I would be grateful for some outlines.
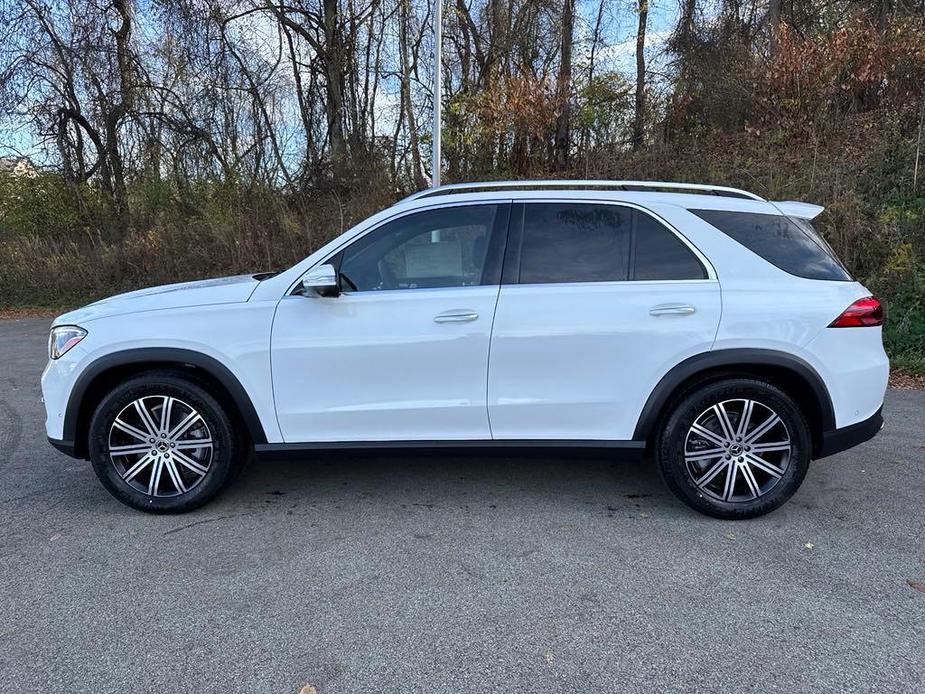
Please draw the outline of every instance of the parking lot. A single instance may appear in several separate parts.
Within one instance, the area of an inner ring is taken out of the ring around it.
[[[922,691],[925,674],[925,391],[889,391],[882,435],[856,449],[814,464],[800,492],[779,512],[749,522],[723,522],[696,515],[671,497],[650,465],[615,463],[601,457],[410,455],[330,455],[302,462],[252,465],[221,498],[191,515],[153,517],[117,504],[99,485],[89,465],[59,454],[46,443],[37,381],[46,358],[47,318],[0,322],[0,689],[4,692],[273,692],[392,692],[801,691]]]

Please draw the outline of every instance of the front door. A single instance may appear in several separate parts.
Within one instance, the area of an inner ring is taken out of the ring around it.
[[[415,440],[491,439],[487,413],[487,376],[490,333],[496,303],[510,206],[506,204],[467,204],[429,209],[394,218],[364,235],[328,261],[337,268],[342,293],[336,297],[288,295],[279,302],[272,332],[272,378],[279,424],[286,443],[331,441],[360,442]]]

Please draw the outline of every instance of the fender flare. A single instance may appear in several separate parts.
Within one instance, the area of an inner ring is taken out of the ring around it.
[[[671,396],[681,384],[700,373],[721,367],[742,368],[768,366],[788,369],[807,383],[815,396],[819,409],[823,431],[835,430],[834,407],[826,385],[818,373],[808,362],[794,355],[774,350],[750,348],[734,348],[712,351],[692,356],[676,365],[663,376],[651,393],[638,419],[633,438],[637,440],[646,440],[654,429]]]
[[[114,352],[100,357],[92,362],[82,371],[70,393],[65,413],[63,433],[65,441],[77,443],[78,424],[82,415],[89,417],[89,413],[83,412],[85,398],[91,385],[98,376],[113,368],[134,365],[155,364],[162,365],[193,366],[207,373],[222,385],[231,397],[255,444],[267,443],[266,436],[261,422],[247,392],[229,368],[213,357],[194,350],[179,348],[162,348],[157,347],[131,349]]]

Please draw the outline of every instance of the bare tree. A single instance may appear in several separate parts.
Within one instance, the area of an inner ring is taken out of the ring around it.
[[[411,167],[412,179],[417,190],[425,187],[425,183],[419,143],[419,139],[415,117],[411,91],[412,55],[409,45],[411,38],[411,5],[410,0],[399,0],[400,5],[399,47],[401,71],[401,113],[408,136],[411,160]]]
[[[570,142],[570,109],[569,102],[570,96],[572,61],[572,52],[574,40],[574,14],[575,4],[574,0],[564,0],[561,22],[560,47],[560,62],[557,83],[557,96],[561,110],[557,121],[555,148],[557,165],[561,168],[566,168],[569,162]]]
[[[636,40],[636,84],[635,103],[631,142],[634,150],[641,148],[644,142],[646,109],[646,73],[645,50],[646,29],[649,5],[647,0],[638,0],[638,20]]]

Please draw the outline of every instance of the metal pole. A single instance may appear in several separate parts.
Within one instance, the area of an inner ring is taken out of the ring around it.
[[[441,85],[442,45],[442,0],[434,0],[434,67],[433,90],[433,126],[432,149],[432,187],[437,187],[441,185],[441,98],[442,90]]]

